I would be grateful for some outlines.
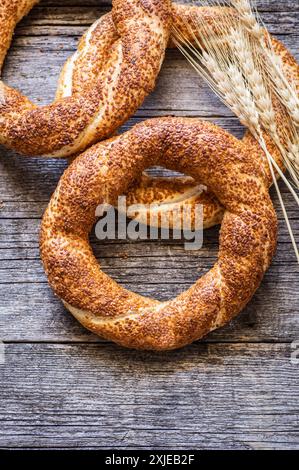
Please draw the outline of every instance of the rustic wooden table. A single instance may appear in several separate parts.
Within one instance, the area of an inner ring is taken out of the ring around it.
[[[298,269],[274,190],[272,194],[280,219],[279,244],[276,257],[253,301],[233,323],[209,336],[205,340],[179,351],[159,354],[125,350],[103,341],[84,330],[64,309],[49,287],[40,262],[38,246],[38,235],[41,216],[67,162],[20,157],[2,148],[0,152],[1,224],[0,312],[0,346],[4,356],[0,365],[1,383],[1,413],[0,448],[92,448],[263,449],[282,449],[299,448],[298,423],[298,362],[293,342],[299,339],[298,324],[299,299],[298,290]],[[75,50],[78,39],[91,23],[110,8],[110,2],[103,0],[44,0],[19,26],[4,69],[4,80],[20,89],[41,104],[53,98],[59,70],[65,59]],[[182,242],[93,242],[94,249],[105,271],[125,286],[140,293],[166,299],[189,287],[216,259],[218,243],[218,229],[205,231],[203,249],[196,253],[184,251]],[[168,51],[156,89],[125,128],[148,117],[170,115],[198,116],[214,121],[238,135],[242,135],[241,126],[194,73],[178,51]],[[258,5],[269,30],[281,39],[299,59],[298,42],[299,7],[298,1],[260,0]],[[299,227],[298,210],[281,185],[295,232],[298,239]]]

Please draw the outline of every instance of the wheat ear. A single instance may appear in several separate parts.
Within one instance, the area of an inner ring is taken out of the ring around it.
[[[231,0],[230,3],[238,12],[243,23],[251,34],[259,41],[263,49],[263,51],[268,63],[268,74],[272,81],[278,97],[287,110],[293,121],[296,126],[299,127],[299,101],[297,89],[298,88],[298,84],[289,81],[285,74],[281,57],[275,53],[271,45],[271,40],[267,32],[266,28],[262,27],[262,22],[256,11],[254,13],[250,0]]]
[[[297,134],[296,130],[289,119],[285,122],[286,130],[282,132],[283,128],[278,130],[276,122],[276,114],[273,105],[272,99],[273,91],[263,69],[263,65],[260,59],[261,56],[260,51],[255,41],[251,41],[251,37],[247,31],[240,27],[236,27],[236,29],[232,29],[229,36],[229,41],[235,57],[240,57],[239,65],[247,84],[248,88],[251,92],[258,110],[261,125],[268,133],[280,151],[285,165],[293,179],[297,188],[299,187],[299,182],[296,159],[297,139]],[[283,145],[279,134],[283,134],[282,139],[286,146]]]

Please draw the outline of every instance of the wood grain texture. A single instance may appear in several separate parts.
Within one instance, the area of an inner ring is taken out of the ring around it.
[[[124,350],[113,345],[47,345],[11,344],[6,347],[6,364],[3,368],[2,385],[2,395],[6,405],[0,412],[3,418],[0,447],[48,447],[125,448],[172,448],[281,449],[286,447],[299,448],[296,428],[298,424],[298,406],[295,387],[297,374],[296,368],[290,364],[290,349],[288,345],[219,345],[194,345],[170,354],[148,353]]]
[[[139,353],[124,350],[102,341],[85,330],[66,312],[49,288],[39,259],[38,234],[41,216],[66,165],[65,161],[21,158],[1,147],[0,159],[0,340],[5,341],[5,365],[0,364],[1,416],[0,447],[169,448],[298,449],[298,366],[291,362],[292,342],[298,338],[298,269],[274,190],[272,194],[280,222],[279,243],[277,255],[259,290],[245,311],[229,325],[207,337],[204,341],[180,351],[165,354]],[[48,103],[53,98],[60,68],[66,58],[75,50],[78,39],[88,25],[111,7],[107,0],[43,0],[19,26],[3,72],[3,78],[39,103]],[[105,271],[125,286],[139,293],[165,300],[181,292],[212,266],[218,250],[218,228],[205,231],[203,249],[197,254],[184,251],[182,243],[155,241],[148,242],[108,241],[101,243],[91,238],[95,253]],[[133,118],[124,126],[123,130],[148,117],[168,115],[196,116],[212,120],[240,137],[243,131],[239,123],[200,80],[177,51],[168,51],[156,89]],[[297,1],[260,0],[257,4],[269,29],[283,41],[299,60],[298,36],[299,6]],[[281,185],[292,224],[298,240],[299,230],[298,208]]]

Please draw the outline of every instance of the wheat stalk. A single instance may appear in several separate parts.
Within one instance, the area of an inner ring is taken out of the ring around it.
[[[0,106],[5,104],[5,98],[4,85],[2,81],[0,79]]]
[[[264,69],[266,73],[264,77],[289,115],[290,119],[286,118],[285,125],[279,130],[283,135],[281,140],[276,132],[271,132],[268,127],[264,127],[270,133],[271,137],[281,152],[285,165],[293,179],[297,188],[299,187],[299,136],[298,132],[299,120],[299,109],[298,84],[291,81],[286,77],[283,63],[281,57],[275,53],[273,49],[271,39],[265,27],[261,26],[262,22],[257,12],[253,11],[250,0],[231,0],[231,3],[239,13],[241,19],[247,30],[251,32],[251,38],[256,38],[257,43],[260,47],[255,56],[260,58],[263,62]],[[250,45],[254,48],[254,43]]]
[[[190,26],[186,25],[193,36],[193,41],[189,41],[180,31],[174,30],[175,42],[178,47],[193,66],[225,104],[237,115],[241,122],[248,128],[259,143],[265,155],[278,196],[286,223],[298,262],[299,262],[299,253],[286,210],[276,179],[274,168],[284,181],[299,205],[298,196],[270,153],[263,136],[263,128],[267,131],[278,146],[294,180],[298,185],[298,156],[297,152],[298,142],[295,125],[292,120],[284,133],[284,138],[287,144],[285,148],[278,134],[276,124],[276,114],[273,107],[271,93],[269,89],[270,81],[265,79],[265,71],[262,63],[256,63],[255,57],[259,57],[256,50],[257,45],[261,45],[265,37],[264,28],[262,33],[248,0],[240,0],[235,2],[242,20],[242,28],[239,23],[233,25],[230,17],[225,14],[220,23],[211,26],[208,22]],[[215,41],[215,30],[226,36],[226,41]],[[198,31],[198,35],[193,32]],[[254,37],[254,47],[252,39]]]
[[[243,57],[250,53],[250,49],[254,49],[256,58],[263,62],[262,67],[259,63],[259,68],[263,70],[263,80],[265,80],[271,89],[271,93],[275,93],[279,100],[285,108],[291,118],[289,122],[285,121],[285,127],[289,130],[283,134],[282,143],[277,132],[269,126],[272,117],[268,116],[268,126],[265,119],[263,124],[265,129],[271,134],[271,137],[281,152],[285,165],[294,181],[297,188],[299,187],[299,148],[298,144],[299,136],[298,132],[299,112],[299,100],[297,92],[297,88],[298,84],[290,82],[285,75],[284,68],[281,57],[274,52],[270,37],[260,19],[258,13],[254,11],[249,0],[232,0],[229,2],[212,2],[218,6],[229,5],[233,5],[238,12],[242,25],[250,35],[248,36],[250,44],[249,48],[243,47]],[[238,41],[238,47],[244,45],[244,30],[243,32],[243,40]],[[263,104],[264,109],[270,109],[269,102]],[[226,15],[226,23],[231,23],[231,19]],[[223,30],[227,29],[228,25],[224,25]],[[246,67],[243,73],[248,74]],[[285,129],[279,129],[281,133]],[[239,54],[238,50],[234,53]]]
[[[248,88],[252,94],[256,105],[259,112],[259,116],[262,127],[267,131],[271,138],[279,149],[283,159],[284,163],[293,179],[297,188],[299,188],[298,167],[298,162],[295,155],[299,155],[298,148],[298,135],[296,129],[292,125],[292,121],[288,120],[285,123],[285,132],[282,132],[284,127],[280,130],[277,129],[276,116],[272,101],[273,93],[262,66],[260,52],[255,43],[251,44],[250,37],[248,33],[242,28],[237,28],[232,30],[228,38],[234,53],[235,57],[240,57],[239,65],[246,80]],[[282,143],[279,133],[283,133],[283,142],[285,142],[285,147]]]
[[[255,50],[255,58],[259,59],[259,67],[263,69],[263,79],[268,85],[271,90],[277,97],[279,101],[284,107],[291,119],[285,121],[285,129],[281,129],[280,132],[287,129],[283,136],[283,145],[279,137],[278,132],[274,132],[266,126],[264,126],[279,149],[282,155],[284,163],[290,174],[297,188],[299,187],[299,148],[298,144],[299,138],[298,130],[299,122],[299,103],[298,90],[299,84],[290,81],[286,76],[284,66],[281,57],[274,52],[271,39],[256,10],[254,11],[250,0],[232,0],[229,2],[216,2],[219,6],[224,4],[232,5],[236,10],[242,23],[249,35],[249,48],[247,52],[253,49]],[[242,45],[242,40],[238,45]]]

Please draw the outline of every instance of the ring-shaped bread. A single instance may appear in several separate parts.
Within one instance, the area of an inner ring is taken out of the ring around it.
[[[64,173],[52,198],[42,221],[40,246],[43,263],[51,286],[73,315],[87,328],[101,336],[127,347],[142,349],[164,350],[178,348],[194,341],[226,323],[242,310],[259,286],[275,252],[277,227],[276,215],[269,194],[269,184],[259,160],[253,159],[250,148],[227,132],[213,124],[196,119],[180,118],[159,118],[143,122],[119,137],[97,144],[76,159]],[[202,277],[189,289],[168,302],[161,302],[135,294],[120,286],[101,270],[89,244],[89,233],[94,225],[97,205],[105,202],[114,203],[118,195],[125,193],[130,184],[140,176],[143,170],[156,164],[181,172],[208,186],[225,209],[221,229],[218,261],[210,271]]]

